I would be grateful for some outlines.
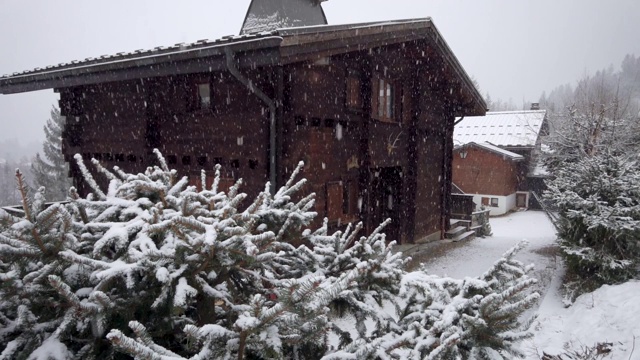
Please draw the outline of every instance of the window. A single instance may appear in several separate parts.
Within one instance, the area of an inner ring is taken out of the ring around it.
[[[199,83],[198,86],[198,90],[199,108],[202,109],[209,109],[211,106],[211,88],[209,83]]]
[[[346,86],[346,103],[347,107],[354,109],[361,109],[363,104],[362,105],[361,86],[361,82],[359,73],[355,72],[349,72],[347,79]]]
[[[498,207],[499,205],[498,198],[491,198],[491,206],[494,207]]]
[[[374,96],[372,96],[373,104],[372,109],[374,118],[383,121],[396,121],[396,113],[395,108],[396,96],[395,85],[391,80],[384,78],[374,78],[373,91],[374,89]]]
[[[190,111],[211,110],[213,106],[213,93],[211,83],[208,78],[201,77],[196,79],[188,78],[184,80],[187,87],[186,95],[187,97],[187,110]]]

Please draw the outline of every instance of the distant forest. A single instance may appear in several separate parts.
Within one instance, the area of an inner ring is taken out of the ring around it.
[[[620,106],[624,112],[636,114],[640,111],[640,56],[628,54],[617,69],[612,65],[593,74],[589,74],[578,80],[573,84],[565,84],[557,86],[549,92],[543,92],[538,101],[542,110],[546,108],[551,116],[566,113],[571,106],[579,106],[581,102],[587,101],[607,103],[614,97],[618,99]],[[494,99],[487,93],[484,97],[490,111],[500,111],[521,110],[530,104],[518,104],[511,99],[507,101],[500,99]]]
[[[577,81],[575,85],[567,84],[558,86],[548,93],[543,93],[539,100],[542,109],[546,109],[553,114],[560,114],[567,111],[570,106],[578,106],[582,102],[594,102],[607,103],[616,101],[622,113],[637,115],[640,110],[640,57],[628,53],[623,60],[619,69],[615,69],[613,65],[606,69],[601,70],[592,75],[588,75]]]

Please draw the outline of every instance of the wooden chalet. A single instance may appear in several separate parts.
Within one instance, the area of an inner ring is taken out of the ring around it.
[[[8,94],[52,88],[60,94],[60,109],[66,120],[62,147],[78,189],[87,192],[72,157],[79,152],[85,159],[96,158],[108,167],[115,165],[132,172],[142,171],[154,162],[153,149],[158,147],[172,166],[199,186],[201,168],[212,174],[215,164],[222,164],[227,186],[240,177],[244,179],[243,191],[254,197],[268,181],[280,187],[301,159],[307,164],[302,175],[308,179],[308,191],[317,193],[316,211],[336,226],[361,219],[370,231],[387,217],[394,221],[387,231],[389,238],[405,242],[441,238],[449,223],[454,121],[459,116],[485,115],[486,105],[430,18],[331,26],[320,25],[273,29],[261,27],[259,32],[243,31],[243,35],[89,59],[37,69],[0,78],[0,93]],[[295,0],[313,2],[309,9],[321,10],[319,0]]]

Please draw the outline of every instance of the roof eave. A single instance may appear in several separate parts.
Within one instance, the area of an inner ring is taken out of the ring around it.
[[[226,68],[224,56],[226,47],[231,48],[234,52],[239,53],[238,60],[240,66],[250,66],[273,65],[280,62],[279,49],[282,38],[278,36],[270,36],[249,40],[218,44],[196,48],[129,58],[117,59],[100,63],[86,64],[19,75],[0,79],[0,94],[10,94],[56,88],[61,88],[107,82],[149,77],[155,77],[179,73],[185,74],[220,70]]]
[[[454,150],[455,151],[461,150],[465,148],[472,147],[478,148],[509,159],[515,162],[519,162],[525,160],[524,156],[517,154],[513,153],[513,155],[505,154],[504,152],[500,152],[493,149],[480,143],[471,142],[455,147]]]

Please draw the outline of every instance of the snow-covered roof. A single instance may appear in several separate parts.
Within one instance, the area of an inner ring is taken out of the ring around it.
[[[546,110],[530,110],[523,111],[487,112],[485,116],[476,116],[466,117],[459,123],[455,126],[454,135],[454,143],[460,145],[472,142],[480,143],[487,142],[500,147],[535,147],[546,116]]]
[[[252,0],[250,5],[241,30],[241,34],[276,30],[282,28],[321,25],[327,25],[327,20],[321,5],[321,2],[317,0]]]
[[[457,147],[456,150],[467,147],[478,147],[490,151],[508,158],[514,161],[524,160],[524,157],[521,155],[501,148],[491,144],[487,142],[475,143],[477,142],[471,142],[464,145]]]

